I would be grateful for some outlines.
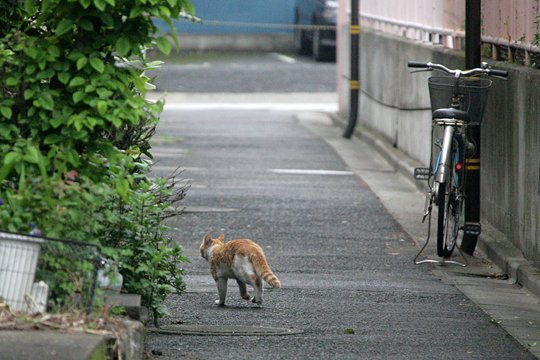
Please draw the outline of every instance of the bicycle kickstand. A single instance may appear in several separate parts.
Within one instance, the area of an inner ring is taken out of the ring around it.
[[[440,264],[440,265],[449,264],[458,265],[464,267],[468,266],[468,262],[460,247],[456,245],[457,249],[464,261],[464,263],[452,260],[447,260],[444,258],[437,260],[432,259],[418,260],[418,259],[429,243],[430,239],[431,231],[431,223],[432,205],[431,201],[427,210],[423,217],[422,223],[428,217],[428,229],[426,241],[423,246],[417,254],[414,260],[415,265],[418,265],[427,263]]]

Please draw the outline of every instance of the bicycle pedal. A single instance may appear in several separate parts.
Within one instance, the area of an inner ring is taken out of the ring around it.
[[[429,168],[425,168],[419,167],[414,169],[414,178],[417,180],[429,180],[430,176],[430,170]]]
[[[464,233],[465,235],[474,236],[479,236],[481,232],[481,224],[479,223],[474,223],[470,222],[464,224]]]

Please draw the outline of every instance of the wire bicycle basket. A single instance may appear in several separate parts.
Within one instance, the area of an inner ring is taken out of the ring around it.
[[[471,78],[459,78],[459,93],[461,96],[461,103],[460,110],[467,112],[470,116],[470,120],[469,124],[474,125],[479,125],[482,119],[486,103],[487,103],[489,89],[492,84],[492,80],[476,77]],[[456,78],[448,76],[437,76],[428,78],[428,84],[430,96],[432,112],[438,109],[447,108],[451,107],[453,92]]]

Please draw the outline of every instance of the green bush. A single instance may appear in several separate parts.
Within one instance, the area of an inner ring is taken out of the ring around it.
[[[165,180],[150,181],[146,175],[150,169],[151,157],[149,141],[155,129],[163,104],[146,101],[145,95],[152,82],[143,72],[155,65],[146,63],[144,53],[147,48],[156,47],[167,54],[171,49],[170,34],[161,34],[152,21],[153,17],[163,18],[168,24],[182,11],[192,12],[192,5],[186,0],[7,0],[0,4],[0,189],[0,227],[8,231],[26,233],[39,230],[43,235],[97,243],[107,248],[107,254],[121,263],[126,289],[139,292],[156,317],[163,315],[160,303],[172,289],[182,290],[181,249],[168,241],[162,220],[172,204],[183,197],[185,189],[176,190]]]

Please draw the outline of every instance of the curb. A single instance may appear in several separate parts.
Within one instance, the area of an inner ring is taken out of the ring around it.
[[[540,298],[540,269],[534,266],[533,262],[525,258],[520,250],[508,240],[506,236],[486,221],[482,221],[482,232],[479,237],[477,247],[504,272],[513,280],[535,296]],[[382,137],[366,127],[362,126],[359,123],[353,135],[365,142],[373,148],[390,163],[396,171],[403,175],[408,179],[422,192],[427,191],[427,186],[422,182],[412,180],[412,175],[416,166],[421,166],[421,164],[408,156],[408,155],[394,147]],[[341,128],[345,127],[346,121],[337,114],[329,114],[335,125]]]

